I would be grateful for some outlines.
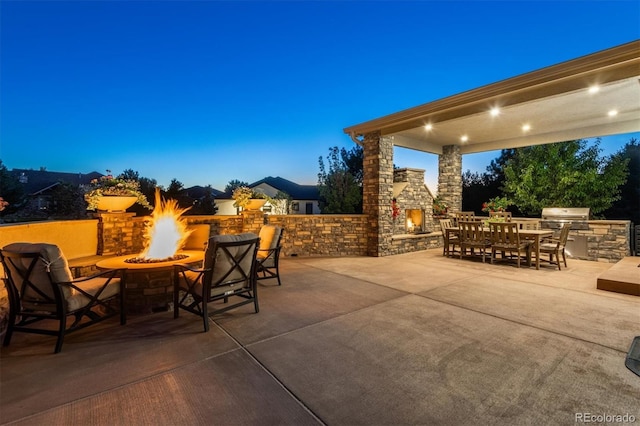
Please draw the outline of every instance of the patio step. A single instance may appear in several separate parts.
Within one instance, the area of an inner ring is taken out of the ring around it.
[[[603,290],[632,295],[636,296],[640,296],[640,257],[625,257],[609,269],[598,276],[597,283],[597,288]]]

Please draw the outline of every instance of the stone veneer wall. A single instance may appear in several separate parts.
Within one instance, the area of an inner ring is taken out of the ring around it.
[[[408,183],[398,194],[394,193],[400,213],[397,219],[393,230],[393,234],[406,234],[406,209],[415,209],[423,211],[424,215],[424,220],[423,229],[428,232],[435,231],[435,225],[433,219],[433,198],[424,181],[424,176],[425,170],[421,169],[405,168],[394,170],[394,183]],[[395,254],[396,250],[392,248],[391,253]]]
[[[364,136],[363,149],[363,212],[367,217],[368,224],[365,230],[367,238],[367,256],[383,256],[389,254],[393,230],[392,206],[393,190],[393,147],[392,138],[381,136],[379,132],[374,132]]]
[[[427,234],[408,235],[394,236],[392,242],[389,252],[390,255],[400,254],[442,247],[443,243],[442,232],[439,231]]]
[[[608,262],[616,262],[627,256],[631,255],[630,245],[631,231],[631,221],[598,220],[600,221],[589,221],[589,230],[574,230],[570,231],[570,235],[581,235],[587,237],[587,242],[588,258],[585,260]]]
[[[450,212],[460,211],[462,207],[462,157],[459,146],[450,145],[443,147],[443,152],[439,157],[438,195],[448,204]]]
[[[281,226],[285,229],[283,236],[283,256],[362,256],[367,255],[366,216],[362,215],[265,215],[260,211],[245,211],[239,216],[186,216],[188,224],[209,224],[211,228],[210,235],[239,234],[245,232],[252,232],[258,234],[263,224],[269,223]],[[108,217],[101,216],[108,221],[99,227],[107,230],[107,232],[102,231],[99,246],[103,248],[102,255],[116,255],[135,254],[142,251],[144,238],[143,232],[145,219],[125,213],[110,213]],[[112,215],[121,215],[120,220],[116,220]]]
[[[99,213],[95,215],[99,219],[98,226],[98,245],[96,254],[106,256],[138,253],[143,250],[142,237],[144,226],[144,217],[135,217],[135,213]]]

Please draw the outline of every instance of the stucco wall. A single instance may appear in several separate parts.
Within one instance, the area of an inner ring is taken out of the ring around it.
[[[58,221],[49,221],[18,224],[0,224],[0,247],[15,242],[48,243],[57,244],[68,258],[75,258],[87,256],[96,255],[97,251],[98,237],[98,219],[92,219],[90,220]]]

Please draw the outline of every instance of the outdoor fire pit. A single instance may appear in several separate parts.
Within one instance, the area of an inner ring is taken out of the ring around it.
[[[173,266],[177,264],[201,265],[205,251],[178,251],[176,259],[150,262],[126,262],[130,259],[137,257],[133,255],[126,255],[107,259],[97,262],[96,267],[104,270],[126,268],[126,289],[125,302],[128,314],[143,314],[168,310],[169,304],[172,300],[173,288]]]
[[[149,313],[168,309],[169,304],[172,300],[173,288],[173,266],[181,263],[190,265],[201,263],[205,251],[192,251],[180,250],[192,231],[188,230],[187,223],[181,216],[189,208],[180,208],[176,200],[163,200],[160,195],[160,191],[156,188],[155,207],[145,227],[145,247],[142,253],[126,255],[107,259],[97,262],[96,266],[100,269],[113,269],[126,268],[126,303],[128,313]]]

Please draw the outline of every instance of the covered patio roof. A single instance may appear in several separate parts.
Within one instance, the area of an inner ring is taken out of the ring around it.
[[[640,130],[640,40],[635,41],[498,82],[345,128],[344,132],[356,141],[365,134],[378,131],[383,135],[393,136],[393,145],[441,155],[443,146],[458,145],[462,154],[535,145],[577,139],[635,132]]]

